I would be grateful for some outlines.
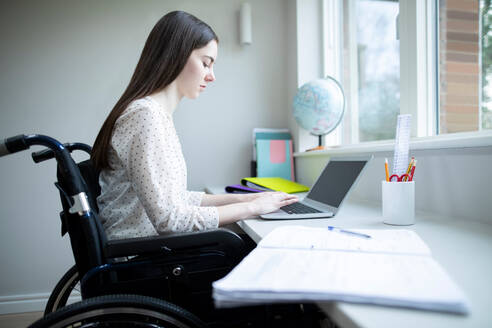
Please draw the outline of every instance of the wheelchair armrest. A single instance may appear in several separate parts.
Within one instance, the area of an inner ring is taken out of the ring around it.
[[[123,257],[137,255],[164,254],[170,254],[179,252],[196,250],[209,248],[223,251],[229,255],[242,257],[244,250],[244,242],[240,236],[229,230],[219,228],[219,229],[205,231],[184,233],[171,233],[157,236],[126,239],[114,240],[108,241],[104,250],[105,256],[109,258]]]

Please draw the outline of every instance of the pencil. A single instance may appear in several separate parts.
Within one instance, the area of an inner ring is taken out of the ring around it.
[[[409,181],[413,181],[413,179],[414,173],[416,168],[417,160],[414,160],[413,167],[412,167]]]
[[[407,169],[406,174],[410,175],[411,171],[415,158],[412,155],[411,160]],[[405,176],[404,180],[402,181],[406,181],[409,179]]]
[[[388,160],[389,159],[385,158],[385,167],[386,181],[389,182],[389,173],[388,164]]]

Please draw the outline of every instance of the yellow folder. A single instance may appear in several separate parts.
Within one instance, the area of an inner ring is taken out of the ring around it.
[[[241,179],[241,183],[246,186],[257,189],[264,190],[282,191],[288,193],[294,193],[310,191],[308,187],[298,183],[292,181],[277,177],[249,177]]]

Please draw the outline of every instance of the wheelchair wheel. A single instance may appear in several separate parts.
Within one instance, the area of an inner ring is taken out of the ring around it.
[[[74,265],[67,271],[56,285],[51,294],[48,300],[45,308],[44,315],[49,314],[67,305],[70,296],[74,296],[74,292],[76,293],[80,293],[79,282],[79,278],[78,274],[77,267]]]
[[[29,328],[42,328],[46,327],[57,328],[64,328],[75,327],[79,328],[110,327],[121,327],[156,328],[160,327],[177,328],[205,328],[206,326],[202,321],[189,312],[171,303],[166,302],[162,300],[139,295],[108,295],[91,298],[80,302],[71,304],[61,309],[46,316],[32,324]]]

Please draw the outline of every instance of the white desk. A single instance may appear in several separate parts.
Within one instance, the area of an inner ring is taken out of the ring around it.
[[[301,225],[313,227],[325,227],[329,225],[347,228],[392,229],[410,229],[416,231],[431,249],[434,259],[442,265],[453,279],[461,288],[470,301],[471,313],[467,316],[378,306],[350,304],[337,302],[318,304],[336,324],[344,328],[353,327],[444,327],[448,328],[459,327],[492,327],[492,224],[475,222],[465,218],[452,218],[416,212],[416,225],[405,227],[396,227],[383,224],[379,205],[349,200],[343,206],[335,218],[328,219],[267,221],[259,219],[249,219],[237,223],[251,238],[257,242],[276,227],[287,225]],[[206,188],[207,192],[215,194],[223,193],[223,187]]]

